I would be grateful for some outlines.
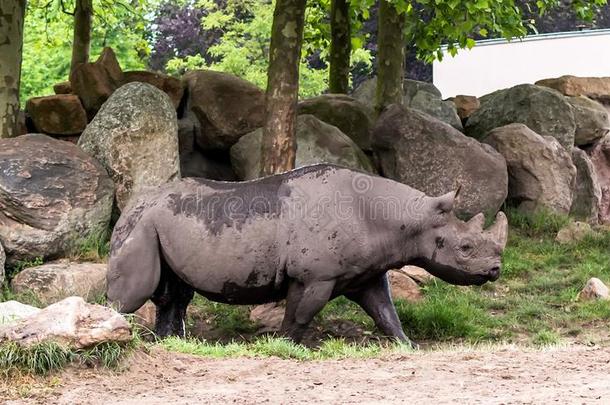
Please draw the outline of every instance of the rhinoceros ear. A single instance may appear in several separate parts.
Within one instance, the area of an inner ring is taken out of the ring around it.
[[[433,208],[435,213],[442,214],[452,212],[453,208],[455,199],[455,192],[450,192],[438,197],[433,197]]]
[[[490,235],[493,240],[494,240],[504,249],[506,245],[508,236],[508,222],[505,214],[501,211],[496,214],[495,222],[487,231]]]

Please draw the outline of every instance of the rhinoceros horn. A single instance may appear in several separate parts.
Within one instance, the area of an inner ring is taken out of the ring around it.
[[[481,232],[483,231],[483,227],[485,223],[485,217],[483,213],[479,213],[470,219],[467,223],[470,229]]]
[[[490,236],[494,240],[504,249],[506,245],[508,236],[508,223],[505,213],[499,211],[496,216],[495,223],[486,231]]]

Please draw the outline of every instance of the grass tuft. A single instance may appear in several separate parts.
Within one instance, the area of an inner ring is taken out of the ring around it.
[[[115,342],[107,342],[85,349],[75,349],[53,342],[42,342],[26,347],[19,345],[14,342],[5,342],[0,345],[0,373],[5,379],[15,375],[31,374],[38,375],[45,375],[64,368],[71,363],[78,363],[90,367],[101,366],[109,368],[116,368],[129,350],[133,348],[133,344],[122,344]]]
[[[367,358],[376,357],[382,354],[404,354],[413,352],[412,347],[398,343],[389,345],[369,344],[361,345],[349,343],[342,339],[331,339],[324,341],[318,349],[309,348],[282,337],[264,336],[258,338],[251,342],[232,342],[227,344],[213,343],[196,339],[182,339],[174,337],[168,337],[158,342],[159,345],[169,351],[214,358],[247,357],[277,357],[283,359],[291,359],[300,361],[353,358]]]

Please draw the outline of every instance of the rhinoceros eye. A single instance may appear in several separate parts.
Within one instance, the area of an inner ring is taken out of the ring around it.
[[[461,245],[460,246],[460,250],[465,253],[471,252],[473,250],[473,246],[469,243],[465,243]]]
[[[437,237],[435,240],[436,245],[438,249],[442,249],[443,248],[445,243],[444,238],[440,237]]]

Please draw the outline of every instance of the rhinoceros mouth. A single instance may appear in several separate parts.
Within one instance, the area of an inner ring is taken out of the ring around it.
[[[456,285],[461,285],[465,286],[470,285],[475,285],[479,286],[491,281],[494,281],[498,279],[500,274],[500,267],[496,266],[489,270],[479,273],[471,273],[448,266],[443,265],[426,260],[417,260],[416,262],[410,263],[423,268],[432,274],[446,282]]]

